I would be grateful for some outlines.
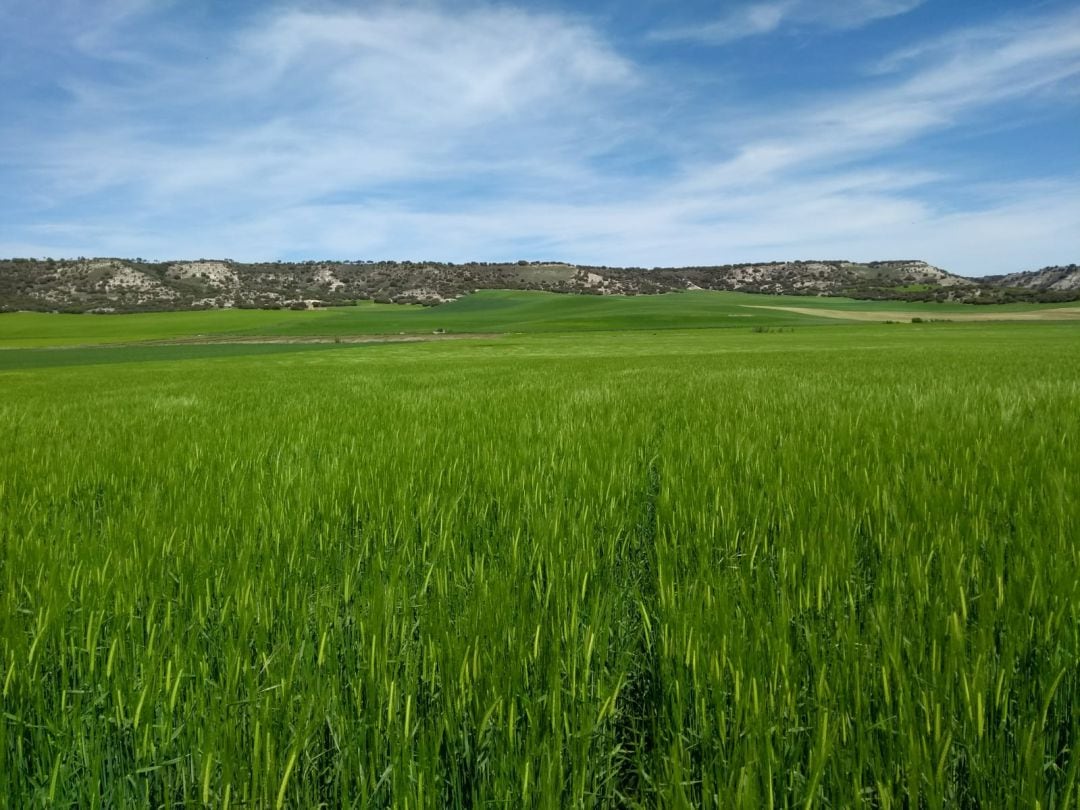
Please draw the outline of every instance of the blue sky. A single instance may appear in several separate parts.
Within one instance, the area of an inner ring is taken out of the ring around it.
[[[0,256],[100,255],[154,258],[555,259],[595,264],[648,266],[810,258],[922,258],[963,275],[981,275],[1080,261],[1080,9],[1074,1],[825,0],[570,2],[220,2],[216,0],[52,0],[44,4],[0,0]]]

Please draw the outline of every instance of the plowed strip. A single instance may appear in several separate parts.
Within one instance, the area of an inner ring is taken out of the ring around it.
[[[821,308],[760,305],[741,305],[748,308],[773,310],[818,317],[856,321],[880,322],[893,321],[909,321],[916,317],[928,321],[955,321],[959,322],[986,321],[1068,321],[1080,320],[1080,307],[1064,307],[1026,311],[998,312],[947,312],[937,313],[927,312],[868,310],[844,310]]]

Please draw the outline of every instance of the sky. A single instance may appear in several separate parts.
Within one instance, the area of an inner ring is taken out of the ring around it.
[[[0,256],[276,259],[546,260],[642,267],[805,259],[922,259],[961,275],[980,276],[1080,261],[1080,8],[1074,0],[728,0],[348,2],[341,0],[53,0],[41,3],[0,0]]]

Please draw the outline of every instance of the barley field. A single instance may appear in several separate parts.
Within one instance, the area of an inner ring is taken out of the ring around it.
[[[1080,331],[1074,323],[791,325],[781,331],[740,328],[519,335],[404,345],[2,350],[0,364],[0,799],[10,807],[799,808],[1080,807]]]

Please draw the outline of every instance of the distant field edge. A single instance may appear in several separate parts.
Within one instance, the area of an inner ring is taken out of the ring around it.
[[[938,313],[929,313],[925,310],[911,311],[889,310],[843,310],[814,307],[796,307],[769,305],[754,305],[744,304],[743,307],[750,309],[763,309],[842,320],[872,322],[905,321],[915,319],[940,321],[975,322],[1010,321],[1080,321],[1080,307],[1058,307],[1027,311],[941,312],[939,317],[933,317]]]

